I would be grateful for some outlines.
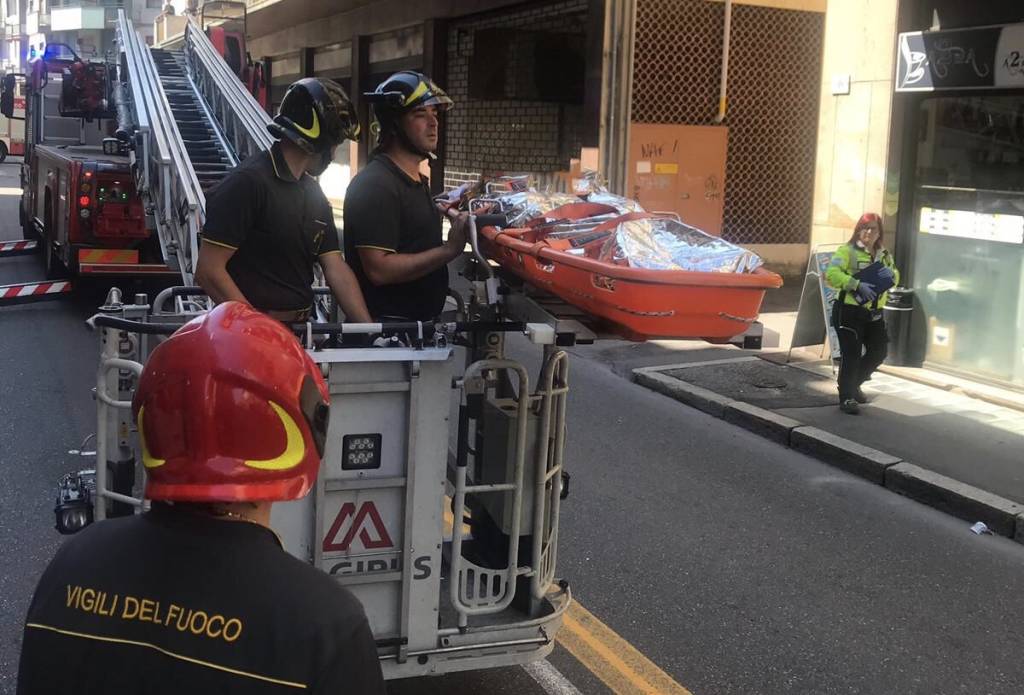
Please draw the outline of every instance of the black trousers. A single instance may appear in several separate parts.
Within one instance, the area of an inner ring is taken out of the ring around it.
[[[833,318],[840,344],[841,360],[838,381],[840,402],[853,398],[856,390],[863,382],[867,380],[884,360],[887,354],[888,337],[884,320],[880,317],[872,321],[872,312],[865,307],[837,303]]]

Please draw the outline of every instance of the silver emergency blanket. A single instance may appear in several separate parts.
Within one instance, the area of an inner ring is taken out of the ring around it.
[[[604,204],[614,208],[620,214],[645,211],[636,201],[613,194],[605,187],[596,172],[589,171],[573,181],[573,193],[539,192],[532,186],[529,175],[501,176],[482,183],[486,193],[484,199],[497,203],[498,209],[507,216],[509,227],[521,227],[533,220],[544,217],[553,209],[569,204],[584,202]]]
[[[588,202],[608,205],[615,208],[622,214],[633,212],[645,212],[638,202],[624,197],[613,194],[607,191],[598,191],[587,195],[586,199]]]
[[[511,227],[521,227],[532,220],[546,216],[550,211],[564,205],[585,202],[605,204],[615,209],[621,214],[632,212],[643,212],[643,208],[635,201],[612,194],[602,189],[583,195],[552,192],[548,193],[531,190],[520,190],[493,194],[488,197],[497,202],[501,212],[505,213]]]
[[[537,218],[542,217],[552,210],[563,205],[581,202],[579,197],[571,194],[563,193],[542,193],[535,191],[525,191],[502,194],[494,197],[500,206],[501,212],[505,213],[510,227],[523,227],[528,222]]]
[[[621,263],[625,261],[631,267],[655,270],[679,270],[703,272],[736,273],[752,272],[763,264],[763,260],[752,252],[673,219],[641,219],[621,222],[602,247],[598,259],[605,262]]]
[[[574,180],[574,192],[582,199],[592,203],[604,204],[614,208],[622,214],[633,212],[645,212],[637,201],[613,194],[607,189],[601,176],[596,171],[584,171],[580,178]]]
[[[541,193],[529,187],[528,177],[505,177],[488,182],[488,193],[483,199],[494,203],[506,217],[510,228],[522,227],[532,220],[545,217],[550,211],[563,205],[585,201],[608,205],[618,211],[572,221],[562,221],[544,226],[543,231],[547,238],[566,240],[572,245],[565,253],[594,257],[596,250],[598,260],[642,269],[732,273],[749,273],[763,265],[763,260],[754,253],[672,218],[647,218],[622,222],[611,232],[596,232],[599,226],[623,214],[645,211],[636,201],[613,194],[604,187],[595,174],[588,173],[574,182],[574,193]]]

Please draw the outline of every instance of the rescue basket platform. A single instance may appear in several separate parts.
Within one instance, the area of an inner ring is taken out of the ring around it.
[[[744,333],[756,321],[766,291],[782,286],[782,277],[759,267],[750,272],[711,272],[640,268],[602,259],[598,251],[616,227],[624,222],[653,218],[649,213],[630,213],[614,216],[592,227],[584,238],[552,238],[549,227],[541,225],[516,228],[482,227],[479,234],[479,243],[483,254],[526,281],[613,325],[617,333],[630,340],[661,339],[703,339],[712,342],[722,342]],[[597,205],[580,205],[592,213]]]

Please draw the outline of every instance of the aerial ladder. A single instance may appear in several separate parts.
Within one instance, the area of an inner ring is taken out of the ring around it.
[[[137,187],[159,239],[161,249],[168,266],[179,270],[184,285],[192,286],[198,255],[199,236],[205,219],[206,191],[223,178],[230,169],[254,153],[271,148],[273,140],[267,129],[271,118],[236,76],[193,18],[189,19],[182,48],[171,50],[148,47],[122,9],[118,14],[117,33],[119,68],[114,97],[118,112],[118,137],[129,152]]]

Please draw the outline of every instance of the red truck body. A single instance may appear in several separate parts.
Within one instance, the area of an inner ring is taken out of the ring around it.
[[[26,102],[25,155],[21,173],[23,193],[20,214],[25,238],[39,238],[48,277],[71,275],[124,275],[173,273],[163,261],[156,234],[147,229],[142,201],[136,191],[128,157],[104,152],[103,141],[111,137],[116,126],[107,93],[109,67],[100,63],[85,63],[75,57],[48,54],[33,62],[25,84]]]

